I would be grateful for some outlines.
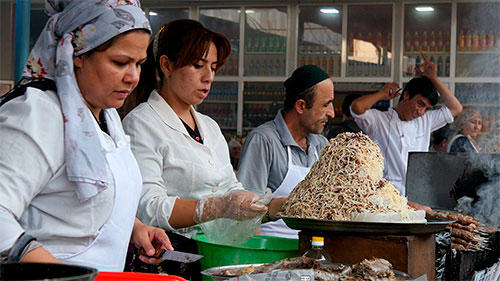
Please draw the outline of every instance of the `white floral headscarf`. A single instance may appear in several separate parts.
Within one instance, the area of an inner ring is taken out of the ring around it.
[[[150,24],[140,7],[139,0],[45,0],[46,13],[51,16],[31,52],[22,76],[40,78],[47,78],[55,81],[64,116],[65,131],[64,136],[66,170],[70,181],[75,181],[77,195],[81,201],[87,200],[108,187],[112,180],[109,175],[106,162],[93,116],[84,101],[74,74],[73,58],[89,51],[120,34],[133,29],[145,29],[151,33]],[[115,140],[124,138],[121,128],[113,128],[120,125],[118,114],[105,114],[111,135]],[[106,109],[106,111],[115,111],[115,109]]]

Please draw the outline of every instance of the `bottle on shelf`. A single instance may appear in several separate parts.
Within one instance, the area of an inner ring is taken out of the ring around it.
[[[428,50],[428,36],[426,31],[424,31],[422,36],[421,49],[422,51],[427,52]]]
[[[368,32],[366,39],[366,41],[373,44],[374,43],[373,36],[371,32]]]
[[[382,48],[383,43],[382,42],[382,36],[381,32],[377,32],[376,36],[376,40],[375,41],[377,49],[380,51]]]
[[[419,52],[420,50],[420,43],[418,31],[417,30],[414,34],[413,43],[413,50],[411,51],[415,52]]]
[[[312,239],[311,244],[312,244],[311,248],[302,255],[303,257],[307,257],[313,259],[317,261],[329,261],[331,262],[332,260],[324,248],[324,239],[323,237],[313,236]]]
[[[458,50],[460,51],[464,51],[465,49],[465,35],[463,29],[462,29],[459,34],[458,39]]]
[[[469,28],[465,36],[465,50],[467,51],[471,51],[472,49],[472,33],[470,29]]]
[[[247,52],[252,52],[253,50],[253,46],[252,37],[249,35],[247,38],[247,42],[246,40],[247,46],[246,44],[247,48]]]
[[[487,49],[487,38],[486,34],[484,30],[482,30],[480,36],[480,47],[481,51],[486,51]]]
[[[355,70],[355,65],[356,65],[354,60],[350,59],[348,61],[348,74],[351,78],[352,77],[354,76],[356,71]]]
[[[437,47],[436,45],[437,50],[435,51],[442,52],[444,48],[443,35],[441,31],[438,32],[437,41]]]
[[[443,63],[442,56],[439,55],[437,62],[437,75],[438,77],[443,76]]]
[[[415,61],[415,68],[420,67],[421,61],[420,57],[421,56],[417,55]],[[413,69],[414,75],[418,75],[418,71],[417,73],[416,69]]]
[[[392,33],[390,32],[388,32],[387,37],[387,52],[391,52],[392,50]]]
[[[433,64],[435,64],[435,60],[433,56],[430,57],[430,62]]]
[[[328,72],[327,72],[329,76],[334,76],[334,56],[332,55],[330,55],[328,62]]]
[[[260,38],[259,34],[256,34],[254,38],[253,45],[253,52],[260,52]]]
[[[410,52],[412,49],[412,44],[410,32],[406,32],[405,39],[405,52]]]
[[[306,60],[305,55],[302,55],[300,56],[299,65],[302,66],[306,64]]]
[[[260,49],[261,52],[268,52],[268,40],[267,33],[263,33],[261,36]]]
[[[429,45],[429,49],[431,52],[435,52],[436,50],[436,36],[434,32],[435,31],[431,31],[430,36]]]
[[[478,34],[477,30],[474,30],[472,37],[472,51],[476,52],[479,51],[480,43],[479,32]]]
[[[340,55],[338,55],[337,64],[337,70],[336,68],[337,71],[333,73],[337,73],[337,76],[340,77],[341,75],[341,59]]]
[[[494,49],[495,45],[495,40],[493,30],[490,30],[490,31],[487,36],[487,49],[490,51]]]
[[[321,62],[321,69],[326,73],[328,73],[327,64],[327,59],[325,55],[323,55]]]
[[[354,34],[351,32],[348,39],[349,54],[353,54],[354,52]]]

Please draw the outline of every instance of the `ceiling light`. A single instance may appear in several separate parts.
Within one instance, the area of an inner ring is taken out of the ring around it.
[[[253,10],[245,10],[245,13],[248,14],[253,14],[256,12]],[[239,10],[237,10],[237,13],[239,14],[242,12]]]
[[[320,9],[320,12],[327,14],[338,14],[339,12],[339,10],[335,8],[324,8]]]
[[[152,16],[156,16],[159,14],[153,11],[149,11],[149,15]]]
[[[416,7],[415,9],[420,12],[433,12],[434,10],[434,8],[429,6],[418,6],[420,7]]]

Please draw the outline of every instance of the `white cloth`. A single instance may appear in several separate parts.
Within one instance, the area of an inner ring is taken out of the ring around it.
[[[385,112],[374,109],[367,110],[364,114],[358,115],[353,112],[351,107],[351,113],[359,127],[374,141],[379,145],[384,159],[384,178],[392,182],[400,192],[402,196],[405,196],[406,189],[405,188],[408,153],[414,151],[428,151],[428,147],[430,142],[430,133],[453,121],[453,117],[449,109],[445,105],[439,109],[435,110],[429,110],[422,116],[410,121],[401,121],[396,111],[392,108]]]
[[[199,199],[208,194],[221,195],[230,189],[243,187],[236,179],[230,160],[227,143],[219,127],[215,121],[207,116],[199,113],[192,108],[192,112],[203,141],[203,145],[191,138],[180,119],[173,110],[157,92],[153,91],[147,102],[140,104],[125,117],[123,121],[124,130],[131,138],[131,147],[141,170],[143,181],[143,189],[137,216],[143,223],[161,227],[171,231],[175,230],[168,224],[176,198],[191,199]],[[193,233],[186,234],[187,229],[180,232],[188,236]]]
[[[98,139],[99,130],[92,125],[94,118],[85,103],[76,80],[73,68],[73,57],[83,54],[97,47],[115,36],[134,29],[145,29],[151,32],[150,24],[140,8],[140,3],[135,0],[122,1],[108,0],[68,1],[54,0],[46,0],[45,5],[47,14],[51,17],[47,22],[32,50],[23,73],[25,77],[47,78],[56,82],[59,98],[64,116],[64,134],[65,159],[68,178],[76,183],[75,190],[80,200],[87,200],[108,187],[111,181],[106,166],[106,160],[101,150],[102,143]],[[115,120],[107,120],[116,117],[112,114],[106,117],[106,123],[116,122],[119,118]]]
[[[290,146],[287,146],[288,162],[288,169],[285,177],[283,181],[279,187],[273,192],[272,197],[274,198],[287,197],[297,184],[301,182],[307,175],[312,167],[304,167],[296,165],[292,163],[291,151]],[[279,220],[262,224],[261,227],[262,235],[289,238],[294,239],[298,239],[298,230],[294,230],[288,227],[282,219]],[[317,152],[315,152],[316,161],[318,158]]]
[[[85,249],[75,254],[71,251],[69,255],[66,254],[67,250],[71,250],[71,246],[65,251],[56,253],[52,251],[53,255],[65,263],[88,266],[103,271],[119,272],[123,271],[129,242],[135,219],[135,216],[141,192],[142,179],[135,159],[131,152],[129,143],[125,140],[119,140],[116,145],[105,150],[107,163],[112,173],[115,183],[116,189],[113,208],[111,215],[99,232],[94,241]],[[104,134],[100,134],[100,138],[105,138]]]
[[[0,222],[2,226],[0,233],[0,252],[9,249],[20,234],[24,231],[38,239],[49,252],[71,254],[79,252],[88,247],[98,236],[102,227],[111,215],[115,193],[115,183],[113,177],[109,188],[82,203],[75,192],[75,183],[68,180],[64,156],[64,139],[63,116],[57,95],[51,91],[44,91],[28,87],[25,94],[8,102],[0,108],[0,152]],[[104,150],[112,150],[118,144],[126,142],[120,123],[108,123],[110,136],[100,131]],[[130,230],[124,229],[128,236],[119,240],[120,245],[125,244],[125,247],[115,247],[108,253],[113,255],[124,254],[127,250],[126,245],[130,238]],[[140,175],[135,162],[131,162],[125,180],[133,179],[133,168]],[[133,220],[136,206],[130,201],[127,207],[131,213],[127,220]],[[105,113],[119,116],[115,110],[109,110]],[[93,126],[98,126],[95,120]],[[141,188],[139,183],[135,188]],[[131,155],[130,149],[126,154]],[[130,164],[124,160],[123,164]],[[108,170],[111,176],[112,171]]]

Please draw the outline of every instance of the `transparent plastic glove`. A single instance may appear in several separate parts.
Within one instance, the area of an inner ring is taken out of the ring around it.
[[[267,212],[266,202],[264,199],[252,192],[241,190],[230,191],[221,196],[205,198],[201,199],[197,205],[193,219],[197,222],[205,235],[207,241],[213,243],[236,246],[243,244],[256,234],[263,216]],[[268,202],[271,196],[269,195],[264,197]]]
[[[258,195],[250,191],[242,190],[234,190],[226,192],[223,196],[207,197],[200,199],[196,207],[193,219],[196,223],[204,222],[219,218],[229,218],[237,220],[243,220],[265,214],[267,208],[262,198]]]

